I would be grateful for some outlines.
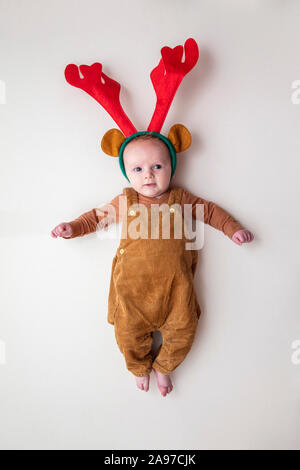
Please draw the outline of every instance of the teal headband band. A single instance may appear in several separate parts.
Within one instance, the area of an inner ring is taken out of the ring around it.
[[[176,151],[173,145],[169,139],[163,135],[154,131],[142,131],[133,134],[126,138],[122,144],[120,148],[119,155],[119,163],[121,170],[123,174],[126,178],[129,181],[128,177],[127,177],[124,165],[123,158],[123,153],[126,145],[135,137],[141,135],[151,134],[152,135],[159,138],[161,140],[166,144],[169,150],[171,161],[172,170],[170,180],[170,182],[175,172],[177,164],[177,160]]]

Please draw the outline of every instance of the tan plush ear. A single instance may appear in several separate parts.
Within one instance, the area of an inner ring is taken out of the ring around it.
[[[103,137],[101,141],[101,147],[103,151],[104,152],[109,155],[114,157],[118,157],[120,148],[125,138],[124,134],[119,130],[113,128],[106,132]]]
[[[175,148],[176,152],[178,153],[183,151],[190,147],[192,140],[191,134],[185,126],[181,124],[176,124],[171,127],[171,128],[168,135],[168,138],[172,143]]]

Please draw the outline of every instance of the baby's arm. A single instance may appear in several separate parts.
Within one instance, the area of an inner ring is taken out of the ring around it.
[[[118,200],[120,195],[117,195],[110,203],[84,213],[72,221],[60,223],[51,231],[51,235],[55,238],[59,236],[63,238],[73,238],[83,236],[87,234],[92,233],[99,229],[106,227],[112,223],[119,221],[119,207]]]
[[[194,195],[185,190],[183,190],[182,204],[192,204],[192,213],[194,218],[196,218],[196,204],[204,204],[204,223],[208,224],[217,229],[220,230],[234,242],[240,245],[245,242],[249,242],[253,240],[254,236],[251,232],[247,230],[225,210],[213,202],[212,201],[208,201],[200,197]]]

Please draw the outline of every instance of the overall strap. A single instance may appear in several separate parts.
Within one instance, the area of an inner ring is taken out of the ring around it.
[[[171,205],[176,204],[176,203],[180,205],[181,203],[183,188],[179,187],[175,187],[171,189],[171,192],[169,198],[168,204]]]
[[[130,206],[134,204],[138,204],[138,199],[136,191],[131,187],[125,187],[127,188],[123,188],[123,195],[125,195],[127,199],[127,208],[128,210]]]

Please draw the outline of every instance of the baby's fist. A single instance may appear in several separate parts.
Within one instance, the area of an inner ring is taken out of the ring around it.
[[[62,223],[58,225],[51,231],[51,233],[52,237],[56,238],[58,237],[69,238],[71,237],[73,232],[72,229],[71,225],[68,223]]]
[[[243,230],[239,230],[233,234],[232,239],[236,244],[241,245],[246,242],[250,242],[254,239],[254,235],[249,231],[244,229]]]

